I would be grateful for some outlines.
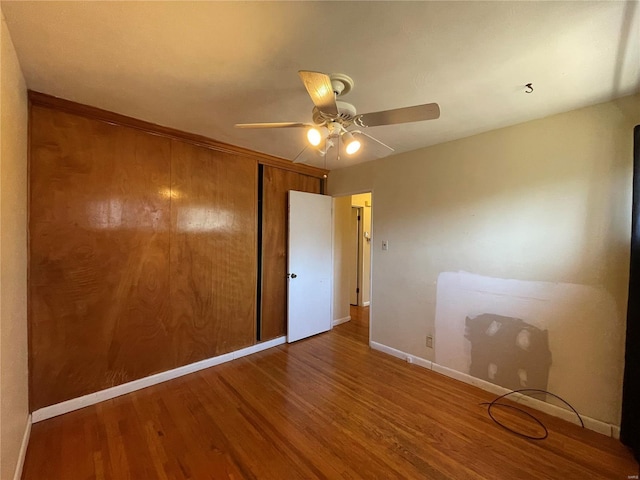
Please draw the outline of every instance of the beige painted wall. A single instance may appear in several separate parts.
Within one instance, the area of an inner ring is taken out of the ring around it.
[[[434,350],[425,347],[425,335],[435,334],[435,349],[450,341],[465,342],[464,338],[439,339],[436,323],[439,278],[455,279],[456,272],[467,272],[480,281],[495,282],[495,288],[521,281],[518,285],[538,285],[545,289],[556,283],[599,292],[607,322],[604,330],[592,312],[578,309],[571,314],[572,325],[549,331],[553,366],[566,372],[584,362],[590,348],[600,348],[593,375],[586,380],[589,392],[602,392],[613,401],[604,407],[597,398],[569,390],[566,400],[577,404],[581,413],[609,423],[619,423],[630,244],[632,160],[632,129],[640,120],[640,95],[614,101],[331,172],[329,179],[329,193],[334,196],[372,189],[375,199],[373,251],[372,340],[430,360],[437,358]],[[514,308],[512,315],[526,317],[527,312],[519,312],[517,299],[498,300],[496,295],[495,302],[487,301],[480,310],[466,314],[484,313],[501,301]],[[446,316],[438,324],[445,325],[465,320]],[[381,251],[381,240],[389,241],[389,251]],[[544,315],[555,317],[552,304]]]
[[[371,260],[371,243],[367,241],[363,237],[362,242],[363,247],[362,276],[362,301],[365,305],[369,305],[370,299],[370,282]],[[371,218],[372,206],[371,193],[364,193],[351,196],[351,202],[352,206],[363,207],[363,232],[369,232],[370,236],[372,233]]]
[[[349,238],[351,207],[351,198],[348,196],[333,198],[333,219],[334,223],[333,234],[334,269],[333,320],[342,320],[350,315],[349,302],[349,292],[347,287],[349,283]]]
[[[25,83],[5,21],[2,14],[0,69],[1,67],[0,95],[0,303],[0,478],[5,479],[13,478],[28,417],[27,323],[26,314],[27,223],[27,100]]]

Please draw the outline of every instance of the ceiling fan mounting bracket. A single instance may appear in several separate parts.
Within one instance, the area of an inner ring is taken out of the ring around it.
[[[329,75],[332,87],[336,97],[344,96],[348,94],[354,87],[354,82],[352,78],[347,75],[339,73],[335,73]]]

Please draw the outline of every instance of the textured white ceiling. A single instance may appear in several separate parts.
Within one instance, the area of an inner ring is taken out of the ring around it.
[[[249,122],[311,121],[311,102],[296,72],[301,69],[349,74],[355,81],[355,89],[345,98],[362,113],[438,101],[442,112],[440,120],[370,128],[366,132],[403,152],[613,99],[640,91],[640,9],[637,2],[241,2],[1,2],[29,88],[292,160],[305,145],[303,129],[235,130],[233,124]],[[336,168],[376,158],[381,151],[369,145],[357,157],[328,162],[327,167]],[[533,82],[534,92],[526,95],[524,84]],[[320,158],[315,164],[325,166]]]

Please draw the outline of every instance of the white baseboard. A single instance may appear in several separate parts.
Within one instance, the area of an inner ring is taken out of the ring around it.
[[[614,426],[616,425],[612,426],[612,437],[618,440],[620,439],[620,433],[621,429],[620,426]]]
[[[370,305],[370,303],[368,300],[367,302],[363,302],[362,306],[366,306],[365,307]]]
[[[332,324],[334,327],[341,324],[345,323],[351,320],[351,316],[347,316],[342,318],[336,319],[333,320]]]
[[[30,413],[27,417],[27,420],[19,454],[14,474],[13,480],[21,480],[29,441],[32,423],[32,416]]]
[[[200,361],[123,384],[39,409],[32,413],[32,421],[35,423],[66,413],[76,410],[138,390],[201,370],[224,363],[286,343],[286,337],[282,336],[265,342],[260,343],[232,352]]]
[[[432,362],[430,361],[401,351],[379,343],[371,341],[370,346],[374,349],[401,359],[407,361],[407,363],[412,363],[431,370],[432,368]]]
[[[370,341],[370,347],[406,361],[420,366],[462,382],[472,385],[497,395],[502,395],[510,392],[511,390],[505,388],[440,365],[436,363],[401,351],[376,342]],[[558,406],[521,394],[514,394],[509,397],[514,400],[548,414],[568,421],[580,425],[579,421],[573,412]],[[581,415],[585,428],[611,437],[619,438],[620,426],[610,424],[587,416]]]

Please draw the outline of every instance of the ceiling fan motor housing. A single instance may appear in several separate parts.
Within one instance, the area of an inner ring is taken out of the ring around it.
[[[317,125],[322,125],[328,122],[335,121],[339,122],[345,127],[351,124],[355,118],[357,114],[356,108],[352,104],[341,101],[336,101],[338,112],[337,116],[325,114],[316,107],[313,108],[312,115],[313,122]]]

